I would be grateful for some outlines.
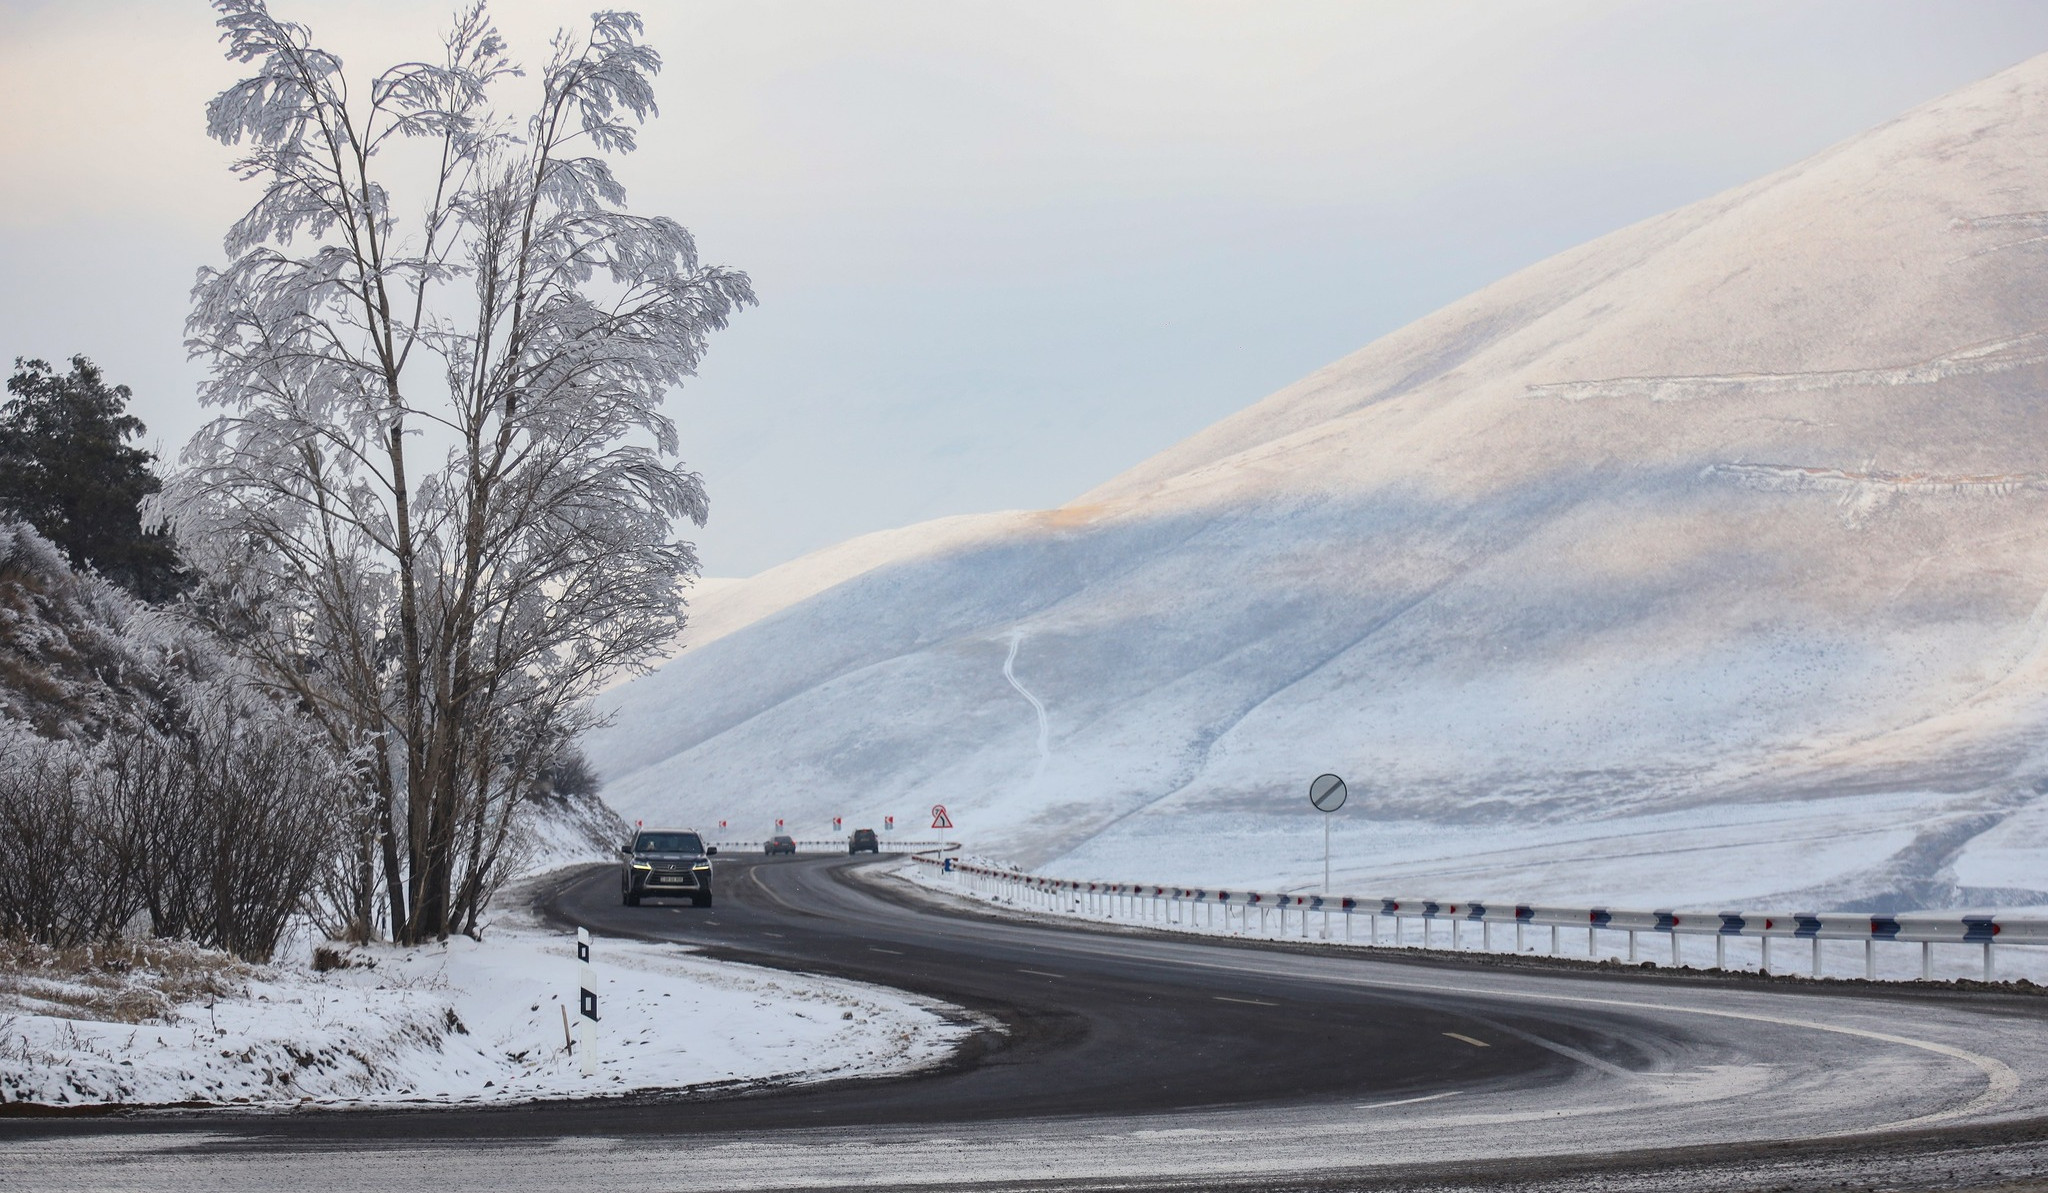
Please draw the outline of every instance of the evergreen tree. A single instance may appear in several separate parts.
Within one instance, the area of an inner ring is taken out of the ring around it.
[[[71,372],[60,375],[46,360],[16,358],[16,371],[5,385],[11,399],[0,405],[0,511],[25,521],[67,554],[74,566],[91,568],[148,602],[164,602],[190,585],[171,538],[163,532],[144,532],[138,507],[143,499],[159,491],[160,482],[151,470],[155,454],[127,443],[145,433],[144,423],[125,412],[131,392],[127,386],[108,387],[99,368],[82,355],[71,358]]]

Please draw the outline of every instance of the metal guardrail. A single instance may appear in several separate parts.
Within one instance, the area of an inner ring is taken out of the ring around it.
[[[1140,883],[1114,883],[1054,878],[981,862],[935,858],[919,852],[914,859],[966,877],[977,892],[1037,906],[1042,910],[1182,925],[1205,910],[1210,928],[1220,908],[1227,932],[1234,913],[1247,933],[1255,909],[1263,935],[1270,915],[1278,913],[1280,935],[1286,935],[1289,910],[1295,912],[1302,938],[1308,938],[1309,916],[1321,914],[1325,939],[1329,939],[1330,914],[1340,914],[1345,942],[1382,945],[1382,919],[1391,924],[1392,947],[1406,947],[1405,922],[1419,921],[1423,947],[1430,947],[1436,924],[1448,924],[1450,948],[1459,950],[1462,930],[1477,925],[1482,949],[1492,949],[1494,928],[1514,927],[1516,953],[1526,951],[1529,928],[1549,928],[1549,953],[1560,954],[1560,933],[1567,929],[1587,931],[1587,957],[1598,957],[1600,932],[1626,932],[1630,962],[1640,962],[1640,933],[1662,934],[1670,939],[1671,964],[1679,967],[1681,936],[1711,936],[1716,942],[1715,967],[1725,968],[1727,939],[1750,938],[1760,940],[1763,972],[1772,972],[1772,941],[1812,941],[1811,975],[1820,977],[1822,940],[1863,941],[1866,979],[1876,979],[1875,945],[1882,941],[1921,944],[1921,979],[1932,978],[1932,949],[1935,944],[1981,945],[1985,981],[1995,980],[1994,944],[2048,946],[2048,917],[1925,912],[1890,915],[1832,912],[1634,910],[1386,897],[1377,898],[1214,889]],[[1352,922],[1361,915],[1367,919],[1367,940],[1355,941]]]

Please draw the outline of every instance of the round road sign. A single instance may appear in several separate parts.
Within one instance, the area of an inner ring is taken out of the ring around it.
[[[1345,782],[1338,775],[1324,773],[1311,782],[1309,797],[1312,804],[1320,811],[1330,813],[1339,809],[1346,802],[1348,791]]]

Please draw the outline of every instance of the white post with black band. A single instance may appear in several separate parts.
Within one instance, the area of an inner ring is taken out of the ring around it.
[[[596,984],[590,960],[591,952],[591,938],[586,928],[577,928],[577,947],[580,992],[577,1026],[578,1043],[581,1054],[581,1070],[584,1076],[595,1076],[598,1071],[596,1051],[596,1027],[598,1019]]]

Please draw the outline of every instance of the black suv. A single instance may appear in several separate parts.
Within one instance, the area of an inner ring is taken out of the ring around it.
[[[688,896],[697,908],[713,905],[711,856],[717,852],[716,847],[706,848],[699,833],[686,830],[640,830],[630,844],[621,846],[622,864],[621,878],[622,900],[626,906],[638,906],[643,897]]]
[[[854,830],[849,840],[849,855],[864,851],[879,853],[879,845],[877,835],[872,829],[863,828]]]

